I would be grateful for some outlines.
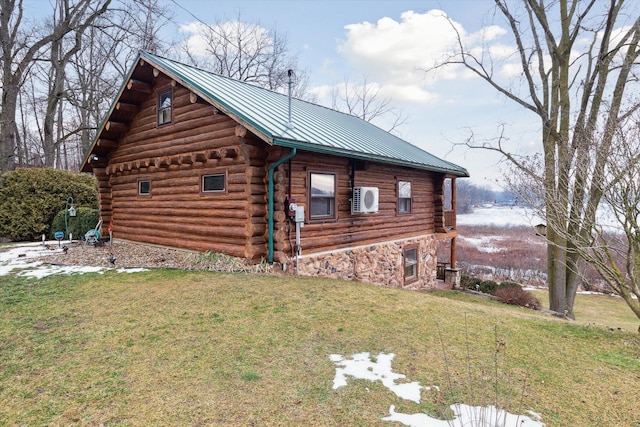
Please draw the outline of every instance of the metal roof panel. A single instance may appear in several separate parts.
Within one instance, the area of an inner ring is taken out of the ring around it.
[[[384,130],[360,118],[305,101],[293,98],[291,102],[293,128],[287,127],[289,111],[287,95],[272,91],[244,82],[225,77],[172,60],[145,52],[141,52],[140,57],[216,105],[220,106],[223,110],[261,134],[265,140],[275,145],[280,145],[344,156],[353,157],[452,174],[458,176],[469,176],[466,169],[437,157]]]

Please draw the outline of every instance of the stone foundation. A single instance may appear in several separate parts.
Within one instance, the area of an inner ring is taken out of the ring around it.
[[[385,285],[391,287],[411,289],[430,289],[436,287],[436,242],[435,235],[428,235],[419,237],[375,244],[340,250],[331,251],[299,256],[298,261],[298,274],[302,276],[324,277],[347,280],[352,280]],[[409,245],[418,245],[418,279],[405,283],[404,276],[404,270],[403,249]],[[292,271],[295,275],[295,259],[294,258]]]

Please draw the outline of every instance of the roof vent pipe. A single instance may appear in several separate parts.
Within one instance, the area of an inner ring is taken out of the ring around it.
[[[289,69],[288,72],[288,121],[285,125],[286,127],[290,129],[294,129],[295,128],[294,124],[292,120],[292,105],[291,107],[292,99],[292,91],[293,79],[294,73],[292,69]]]

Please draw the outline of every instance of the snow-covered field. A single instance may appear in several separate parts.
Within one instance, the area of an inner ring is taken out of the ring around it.
[[[457,214],[457,223],[461,225],[494,225],[517,226],[534,226],[545,223],[544,219],[537,215],[530,209],[522,207],[512,207],[495,206],[491,207],[478,207],[474,208],[474,212],[469,214]],[[597,220],[600,225],[607,227],[613,230],[620,227],[608,206],[600,206],[597,213]]]
[[[534,226],[538,224],[544,223],[544,220],[536,215],[531,210],[521,207],[492,207],[488,208],[475,208],[473,213],[467,214],[457,214],[457,223],[461,225],[493,225],[516,226]]]

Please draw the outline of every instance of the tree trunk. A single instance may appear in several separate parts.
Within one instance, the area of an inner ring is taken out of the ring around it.
[[[15,142],[17,138],[16,131],[17,129],[15,120],[17,109],[17,87],[12,84],[12,78],[6,79],[6,75],[3,76],[2,103],[2,107],[0,113],[0,174],[15,169]]]

